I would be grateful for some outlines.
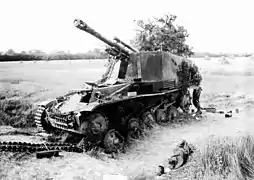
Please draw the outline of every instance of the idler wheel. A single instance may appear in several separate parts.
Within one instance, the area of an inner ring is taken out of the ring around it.
[[[140,123],[138,119],[136,118],[131,118],[128,122],[128,131],[127,140],[130,142],[135,141],[133,140],[139,139],[139,138],[142,134],[142,128],[140,127]]]
[[[104,143],[103,141],[104,147],[108,152],[118,152],[123,150],[124,144],[124,139],[122,135],[117,131],[114,129],[110,129],[112,130],[109,130],[106,134],[104,138]]]
[[[144,127],[147,128],[151,129],[154,125],[155,125],[156,121],[155,117],[153,113],[149,111],[148,111],[144,113],[143,112],[141,119],[142,117],[142,122]]]
[[[35,114],[35,121],[37,128],[41,130],[45,130],[47,133],[51,133],[53,131],[53,127],[52,126],[48,120],[47,114],[44,107],[40,106],[37,110]]]
[[[169,122],[169,117],[165,111],[161,109],[157,109],[159,110],[156,110],[156,120],[157,124],[164,126],[168,125],[170,121]]]

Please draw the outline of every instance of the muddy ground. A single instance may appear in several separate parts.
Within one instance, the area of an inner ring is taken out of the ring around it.
[[[240,58],[238,59],[229,59],[230,64],[221,64],[218,59],[207,60],[199,59],[193,59],[201,69],[203,76],[203,93],[201,97],[201,102],[204,107],[214,106],[218,109],[227,111],[232,109],[233,113],[233,118],[225,118],[223,114],[204,113],[201,118],[195,120],[191,123],[184,123],[167,127],[157,127],[153,129],[150,136],[143,141],[137,143],[137,145],[125,154],[121,155],[115,159],[111,159],[105,156],[97,159],[86,154],[62,153],[63,157],[50,159],[37,160],[33,154],[27,157],[19,157],[18,161],[9,155],[1,156],[0,179],[93,179],[97,180],[102,179],[103,174],[110,174],[119,173],[127,176],[131,179],[138,179],[138,177],[149,176],[153,175],[159,164],[164,164],[168,157],[172,155],[172,150],[180,140],[184,139],[200,148],[206,143],[207,139],[210,135],[223,136],[237,136],[247,132],[252,133],[254,108],[254,78],[251,72],[254,72],[254,62],[248,59]],[[33,103],[53,97],[79,86],[85,80],[92,80],[98,78],[103,69],[103,62],[74,61],[65,63],[59,62],[41,62],[35,63],[31,62],[19,63],[5,63],[0,65],[0,91],[6,93],[18,93],[17,97],[30,100]],[[0,141],[8,141],[15,140],[20,141],[41,142],[43,137],[39,136],[15,135],[0,135]],[[7,127],[1,127],[0,134]],[[240,113],[235,113],[235,109],[239,109]]]

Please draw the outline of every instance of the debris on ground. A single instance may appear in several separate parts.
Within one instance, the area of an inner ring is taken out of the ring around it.
[[[49,150],[47,151],[41,151],[36,153],[36,158],[39,159],[46,158],[50,158],[54,156],[55,157],[59,157],[60,155],[59,154],[60,150]]]
[[[232,117],[232,111],[228,111],[225,115],[225,119],[226,118]]]
[[[159,165],[157,171],[157,175],[159,176],[163,174],[165,174],[165,168],[163,166]]]
[[[212,108],[208,107],[210,108],[203,108],[206,112],[217,113],[221,114],[225,114],[225,118],[229,118],[232,117],[232,110],[229,111],[225,113],[225,111],[221,110],[216,110],[216,108]],[[238,113],[239,113],[239,109],[236,109],[235,112]]]
[[[226,113],[225,112],[221,110],[219,111],[217,111],[217,113],[222,114]]]
[[[177,146],[173,151],[174,155],[172,156],[168,159],[168,166],[166,169],[165,167],[160,165],[158,168],[157,172],[157,176],[160,176],[164,174],[168,174],[171,170],[176,170],[180,168],[181,167],[186,164],[189,159],[189,158],[192,154],[194,152],[195,148],[194,146],[187,143],[186,140],[183,140],[182,142],[177,145]]]
[[[206,108],[202,108],[207,112],[216,113],[216,108],[210,107]]]

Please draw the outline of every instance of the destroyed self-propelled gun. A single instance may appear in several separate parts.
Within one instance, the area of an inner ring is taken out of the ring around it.
[[[180,107],[187,112],[190,105],[190,95],[188,88],[193,85],[200,83],[201,79],[194,78],[199,74],[198,69],[191,61],[185,58],[174,55],[168,52],[141,52],[123,42],[119,38],[114,38],[115,42],[107,39],[94,30],[81,20],[76,19],[74,23],[77,28],[90,34],[101,40],[110,47],[105,50],[109,55],[109,65],[105,73],[99,81],[95,82],[86,82],[84,88],[80,90],[76,90],[50,101],[45,102],[40,104],[36,113],[35,120],[37,127],[46,132],[53,133],[60,130],[73,135],[82,139],[84,143],[101,146],[110,151],[123,148],[122,147],[127,143],[139,137],[146,128],[150,128],[153,123],[162,125],[167,124],[173,121],[176,115],[176,109]]]

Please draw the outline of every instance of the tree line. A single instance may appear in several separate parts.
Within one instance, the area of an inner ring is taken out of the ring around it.
[[[23,51],[19,53],[16,52],[12,49],[7,50],[9,51],[4,52],[0,52],[0,61],[32,61],[36,60],[37,61],[42,60],[46,61],[55,60],[70,60],[89,59],[105,59],[109,56],[106,53],[98,49],[94,49],[94,50],[83,53],[72,53],[61,51],[56,52],[52,53],[46,53],[40,50],[36,50],[30,51],[27,52]]]
[[[39,50],[26,52],[24,51],[20,53],[13,52],[15,51],[11,49],[10,49],[5,53],[1,53],[0,51],[0,62],[9,61],[32,61],[36,60],[37,61],[41,60],[45,61],[56,60],[66,60],[93,59],[104,59],[108,58],[108,54],[107,53],[102,51],[103,50],[97,50],[89,51],[85,53],[78,53],[74,54],[62,51],[57,52],[48,54]],[[225,56],[223,57],[231,57],[232,55],[235,57],[248,57],[252,55],[253,54],[234,54],[222,53],[218,54],[205,52],[193,52],[193,55],[189,57],[198,58],[211,57],[215,57],[213,58]]]
[[[191,57],[195,58],[199,58],[210,57],[214,58],[223,57],[248,57],[252,56],[252,53],[245,53],[241,54],[233,53],[217,53],[201,52],[195,52],[193,56]]]

